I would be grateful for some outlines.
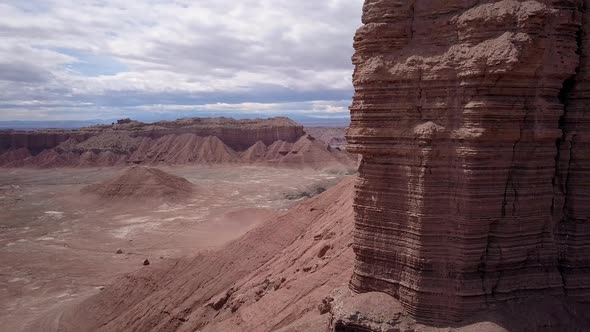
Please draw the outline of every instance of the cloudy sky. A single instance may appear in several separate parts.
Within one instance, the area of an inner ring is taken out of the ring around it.
[[[0,120],[68,120],[111,119],[126,116],[148,120],[181,116],[248,114],[272,115],[291,114],[321,117],[346,117],[352,92],[351,77],[352,36],[360,23],[362,0],[45,0],[0,0]]]

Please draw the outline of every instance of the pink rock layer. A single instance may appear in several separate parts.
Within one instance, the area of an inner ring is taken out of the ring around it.
[[[123,133],[133,137],[157,139],[162,137],[171,135],[194,134],[202,137],[215,136],[234,149],[242,152],[259,141],[269,145],[278,140],[294,142],[304,135],[303,127],[290,119],[278,117],[270,119],[238,120],[227,118],[191,118],[172,121],[163,121],[149,124],[128,120],[121,120],[111,126],[96,126],[84,128],[77,130],[57,130],[21,131],[0,131],[0,153],[10,150],[25,148],[36,154],[44,150],[53,148],[70,139],[81,142],[97,135],[112,132],[119,134]]]
[[[152,124],[146,124],[126,119],[112,125],[88,127],[77,130],[43,130],[30,132],[14,131],[0,132],[0,167],[95,167],[129,165],[156,165],[163,164],[172,165],[195,164],[234,164],[239,163],[302,168],[355,168],[357,164],[357,157],[305,134],[303,127],[287,118],[276,118],[264,120],[237,120],[225,118],[194,118],[174,121],[165,121]]]
[[[197,165],[240,164],[300,168],[353,170],[357,167],[358,157],[319,141],[309,135],[304,135],[295,142],[277,141],[267,147],[261,140],[245,151],[238,152],[229,147],[216,136],[201,137],[194,134],[168,135],[156,139],[148,138],[135,138],[125,134],[109,132],[100,134],[80,143],[70,139],[52,149],[46,149],[33,156],[27,148],[8,151],[0,155],[0,167],[8,168],[21,167],[49,168],[58,167],[100,167],[134,165]]]
[[[354,248],[357,260],[350,288],[359,292],[381,291],[396,297],[413,317],[426,322],[457,321],[497,303],[533,295],[568,296],[583,301],[590,301],[590,147],[590,124],[586,110],[590,89],[587,78],[588,72],[590,1],[514,1],[453,0],[449,1],[410,0],[366,0],[363,9],[363,24],[355,36],[354,75],[355,96],[351,107],[352,122],[347,135],[349,152],[362,154],[360,177],[356,186]]]

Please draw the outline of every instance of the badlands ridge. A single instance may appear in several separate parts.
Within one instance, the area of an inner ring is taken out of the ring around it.
[[[333,147],[306,134],[302,126],[287,118],[275,118],[264,120],[236,120],[228,118],[193,118],[147,124],[126,119],[112,125],[103,125],[83,128],[75,130],[0,131],[0,167],[84,167],[138,165],[233,164],[254,164],[272,166],[323,168],[336,167],[355,167],[357,158],[337,147]]]

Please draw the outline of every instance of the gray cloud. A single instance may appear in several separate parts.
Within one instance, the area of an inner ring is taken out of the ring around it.
[[[166,104],[173,105],[227,103],[242,105],[249,101],[286,109],[278,105],[334,98],[339,103],[352,94],[350,57],[353,32],[360,24],[361,0],[244,0],[237,2],[233,0],[129,0],[76,1],[64,0],[9,0],[0,3],[0,34],[4,42],[0,46],[0,119],[10,119],[16,116],[29,117],[41,114],[45,117],[95,118],[103,112],[123,113],[131,106]],[[113,68],[124,68],[114,73]],[[66,109],[63,105],[76,105]]]
[[[9,81],[19,83],[42,83],[46,82],[50,80],[52,76],[50,72],[42,68],[37,67],[26,63],[0,63],[0,80]]]

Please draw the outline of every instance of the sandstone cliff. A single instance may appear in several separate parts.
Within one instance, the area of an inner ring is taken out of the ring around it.
[[[356,168],[356,157],[304,134],[303,127],[287,118],[277,118],[265,120],[238,120],[223,118],[200,119],[196,118],[150,124],[133,121],[128,119],[119,121],[111,126],[97,126],[68,131],[60,130],[51,130],[28,132],[10,131],[0,132],[0,167],[76,167],[113,166],[133,164],[149,165],[216,164],[239,163],[275,166],[323,168]]]
[[[590,247],[588,165],[587,129],[588,67],[589,1],[576,0],[564,1],[492,1],[366,0],[363,11],[363,24],[355,36],[354,74],[355,96],[351,107],[352,121],[348,134],[349,151],[363,155],[355,201],[356,223],[354,236],[356,261],[351,287],[358,292],[382,291],[396,297],[413,317],[429,322],[461,320],[471,313],[504,301],[534,295],[568,296],[583,301],[590,301]]]
[[[95,130],[83,130],[79,131],[69,130],[56,130],[34,131],[25,131],[5,130],[0,132],[0,155],[4,153],[21,149],[25,149],[33,154],[37,154],[46,149],[51,149],[66,141],[71,139],[79,142],[87,139],[97,134],[99,132]]]
[[[248,120],[237,120],[229,118],[191,118],[172,121],[164,121],[148,124],[126,119],[110,126],[94,126],[76,130],[0,131],[0,153],[10,150],[25,148],[36,154],[45,149],[51,149],[70,139],[81,142],[100,134],[124,134],[134,137],[158,139],[170,135],[194,134],[201,137],[216,136],[226,144],[236,150],[241,151],[245,150],[259,141],[269,144],[279,140],[294,142],[304,135],[303,127],[290,119],[280,118]]]
[[[280,140],[290,142],[294,142],[304,135],[303,127],[299,124],[287,118],[280,117],[264,120],[236,120],[229,118],[195,118],[173,121],[164,121],[155,123],[154,126],[166,129],[151,129],[140,132],[139,136],[159,137],[169,135],[171,131],[175,134],[190,133],[195,134],[202,137],[213,136],[217,137],[234,150],[239,151],[244,151],[259,141],[268,145]]]
[[[346,128],[342,127],[306,127],[305,129],[306,133],[311,135],[316,138],[328,144],[333,147],[336,147],[342,149],[346,149],[346,137],[345,139]]]

